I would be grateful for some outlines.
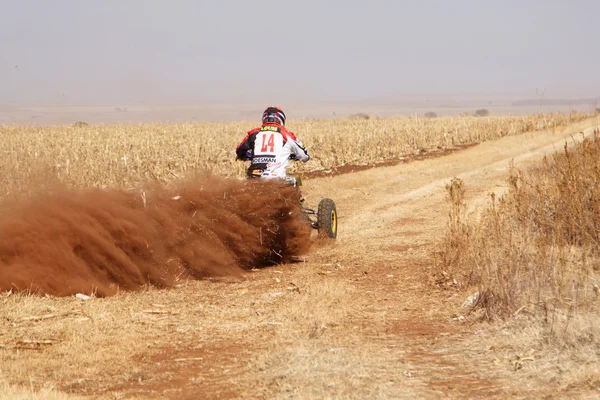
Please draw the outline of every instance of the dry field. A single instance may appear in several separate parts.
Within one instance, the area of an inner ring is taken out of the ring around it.
[[[220,176],[241,177],[245,167],[244,163],[235,161],[235,147],[253,126],[247,123],[216,124],[212,123],[196,124],[90,126],[0,127],[0,198],[30,188],[32,184],[46,183],[50,180],[57,180],[72,187],[133,188],[149,180],[168,182],[182,178],[197,170],[208,170]],[[498,117],[410,118],[321,120],[290,121],[289,128],[297,134],[311,152],[313,160],[305,165],[292,165],[291,172],[329,171],[348,165],[372,165],[387,161],[398,161],[412,156],[537,130],[553,130],[587,118],[589,114],[573,113],[530,116]]]
[[[45,297],[9,292],[0,293],[0,399],[161,398],[591,398],[596,395],[598,367],[595,338],[587,343],[549,340],[548,329],[533,311],[517,306],[517,320],[492,310],[499,319],[478,320],[484,307],[469,313],[460,306],[475,287],[483,293],[489,280],[467,281],[470,264],[447,264],[445,280],[440,280],[440,251],[449,222],[445,186],[456,176],[465,184],[449,217],[463,233],[469,204],[487,203],[489,191],[505,190],[511,159],[517,169],[526,167],[526,161],[560,149],[563,140],[572,140],[599,122],[583,115],[531,117],[302,121],[290,125],[310,148],[315,160],[303,172],[331,170],[354,164],[369,165],[420,155],[419,161],[306,180],[304,191],[312,205],[322,196],[335,198],[341,218],[338,241],[313,244],[311,251],[287,263],[218,278],[176,280],[170,290],[147,287],[105,298]],[[139,183],[152,178],[177,186],[177,179],[203,167],[219,175],[240,177],[244,164],[232,162],[232,149],[251,126],[230,125],[15,128],[2,128],[3,199],[30,192],[32,183],[43,186],[55,179],[73,188],[88,187],[139,189]],[[484,143],[455,153],[442,151],[462,144]],[[582,255],[571,245],[572,257],[563,262],[571,263]],[[561,296],[562,301],[572,301],[572,292]],[[544,129],[534,133],[523,133],[530,129]],[[9,255],[0,254],[3,263]]]

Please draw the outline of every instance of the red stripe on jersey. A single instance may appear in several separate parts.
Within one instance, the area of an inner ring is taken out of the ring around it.
[[[236,148],[237,149],[241,147],[249,138],[251,135],[259,131],[260,131],[260,126],[259,128],[255,128],[247,132],[247,134],[244,139],[240,142]]]

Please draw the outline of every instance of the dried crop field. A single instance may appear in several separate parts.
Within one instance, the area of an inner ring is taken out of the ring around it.
[[[255,124],[249,121],[223,124],[211,123],[94,126],[88,125],[36,127],[30,126],[0,126],[0,198],[30,186],[31,182],[47,182],[55,179],[71,187],[130,188],[149,180],[168,182],[185,176],[197,170],[208,170],[220,176],[241,177],[245,167],[244,163],[234,161],[234,148]],[[590,117],[583,113],[523,116],[422,118],[388,118],[290,121],[288,126],[301,139],[311,152],[312,161],[306,165],[292,165],[291,172],[327,171],[345,165],[369,165],[422,153],[427,153],[460,145],[471,144],[536,130],[551,130]]]

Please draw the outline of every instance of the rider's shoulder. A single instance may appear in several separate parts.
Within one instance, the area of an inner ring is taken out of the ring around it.
[[[284,133],[287,137],[292,139],[293,140],[297,140],[297,138],[295,134],[291,131],[286,129],[287,128],[282,127],[282,133]]]

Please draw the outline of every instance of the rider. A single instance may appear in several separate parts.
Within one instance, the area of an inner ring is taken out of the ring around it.
[[[279,178],[295,184],[295,179],[287,176],[286,169],[290,159],[307,162],[310,157],[307,150],[292,132],[288,131],[285,127],[286,116],[280,108],[271,106],[264,111],[262,118],[262,126],[251,130],[236,148],[237,160],[252,161],[247,171],[248,177],[264,178],[266,179]]]

